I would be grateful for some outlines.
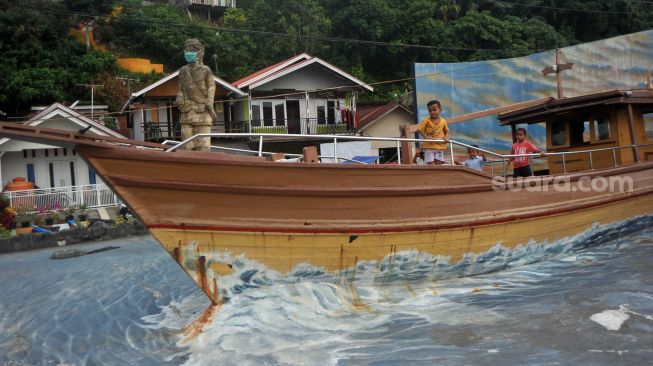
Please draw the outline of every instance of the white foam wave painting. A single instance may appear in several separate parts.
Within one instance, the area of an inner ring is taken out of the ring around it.
[[[653,362],[651,343],[653,336],[653,217],[647,216],[611,225],[597,225],[577,236],[550,243],[528,243],[509,251],[499,243],[488,252],[468,256],[457,263],[416,252],[400,252],[377,263],[364,262],[339,274],[326,274],[319,268],[300,266],[285,274],[270,271],[260,264],[228,253],[217,253],[211,260],[231,263],[235,273],[220,279],[223,303],[207,315],[208,299],[151,237],[134,238],[110,243],[121,249],[60,261],[49,260],[50,250],[0,256],[0,329],[6,330],[0,336],[0,363],[102,365],[342,365],[577,364],[645,364]],[[95,243],[88,248],[108,245]]]

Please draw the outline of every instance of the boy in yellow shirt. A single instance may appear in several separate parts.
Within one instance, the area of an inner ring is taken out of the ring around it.
[[[432,100],[427,103],[427,108],[429,112],[429,117],[423,119],[417,129],[417,132],[426,139],[437,139],[444,140],[444,143],[436,142],[423,142],[422,146],[422,150],[424,153],[424,162],[430,165],[436,164],[439,165],[444,162],[444,155],[443,151],[447,148],[448,136],[449,129],[446,120],[440,117],[441,110],[441,106],[440,102],[436,100]]]

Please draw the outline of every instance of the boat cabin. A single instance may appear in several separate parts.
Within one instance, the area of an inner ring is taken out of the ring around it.
[[[518,125],[542,123],[546,125],[546,146],[548,165],[548,171],[538,171],[537,174],[558,174],[631,164],[641,161],[653,161],[653,90],[635,90],[629,91],[616,90],[563,99],[553,99],[532,106],[498,115],[502,125],[510,125],[514,134]]]

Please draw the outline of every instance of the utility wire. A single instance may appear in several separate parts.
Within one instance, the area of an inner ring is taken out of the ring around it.
[[[527,4],[523,3],[513,2],[502,0],[494,0],[499,3],[524,7],[533,8],[552,10],[568,12],[590,13],[601,14],[630,14],[633,12],[625,11],[620,11],[598,10],[579,9],[573,8],[567,8],[551,6],[541,5]],[[637,1],[641,3],[653,4],[653,2],[647,1]]]
[[[269,36],[315,40],[337,43],[343,43],[362,44],[378,46],[441,50],[462,51],[485,51],[504,52],[504,49],[486,48],[451,47],[404,43],[400,43],[346,38],[334,37],[306,34],[294,34],[277,32],[235,28],[231,28],[207,25],[174,23],[141,18],[128,15],[121,15],[119,20],[144,24],[150,24],[185,28],[209,30],[219,32],[240,33],[261,36]],[[64,15],[99,18],[109,16],[103,15],[86,13],[53,9],[24,6],[31,9],[47,13]]]
[[[453,73],[459,71],[469,70],[488,66],[485,64],[480,64],[473,66],[464,67],[457,69],[420,75],[419,76],[404,78],[368,83],[365,85],[378,85],[395,83],[404,81],[408,81],[435,76],[442,74]],[[317,93],[342,89],[348,89],[353,87],[350,84],[345,86],[339,86],[323,89],[318,89],[307,91],[285,93],[273,95],[268,95],[261,97],[252,97],[251,100],[264,100],[299,95],[306,93]],[[247,97],[241,98],[215,101],[215,103],[226,103],[242,101],[248,101]],[[69,118],[61,117],[54,117],[56,118],[44,119],[28,120],[23,122],[47,121],[66,120]],[[170,106],[137,109],[140,110],[146,111],[176,108],[175,104]],[[102,117],[109,117],[125,113],[129,113],[129,111],[124,112],[111,112],[102,114]],[[500,60],[489,60],[486,62],[495,62]],[[11,119],[16,117],[7,117]]]

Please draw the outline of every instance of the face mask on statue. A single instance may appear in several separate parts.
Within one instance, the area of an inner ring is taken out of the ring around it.
[[[187,62],[188,63],[192,63],[197,61],[198,56],[198,52],[192,52],[184,51],[184,57]]]

